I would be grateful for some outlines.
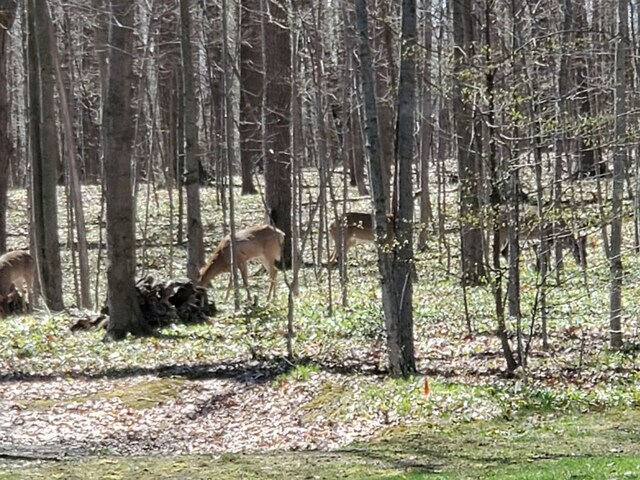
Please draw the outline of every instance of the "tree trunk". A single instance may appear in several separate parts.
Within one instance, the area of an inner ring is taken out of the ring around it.
[[[52,46],[52,56],[55,67],[57,88],[60,99],[59,109],[62,120],[64,136],[66,147],[67,167],[69,187],[76,229],[77,247],[79,262],[80,286],[80,306],[88,309],[92,307],[90,287],[88,251],[87,249],[86,230],[81,188],[80,171],[76,157],[77,151],[73,127],[72,108],[69,99],[71,95],[67,93],[58,54],[53,27],[50,18],[45,18],[48,22],[46,30]]]
[[[357,0],[355,6],[360,68],[365,110],[365,132],[368,142],[370,165],[370,178],[375,216],[376,243],[378,247],[378,263],[387,336],[390,373],[395,376],[407,376],[415,371],[415,364],[412,339],[411,275],[401,270],[397,277],[394,274],[393,255],[401,252],[390,252],[386,245],[387,225],[383,159],[381,152],[371,50],[369,44],[369,33],[366,0]],[[407,120],[412,122],[412,110],[413,90],[409,95],[403,96],[402,107],[409,107],[398,120],[398,124],[403,126],[398,139],[403,139]],[[407,219],[402,217],[398,223],[400,240],[406,241],[408,235],[411,231],[411,227],[406,225]],[[412,205],[411,187],[408,192],[411,197],[411,206],[406,206],[406,198],[398,197],[398,215],[405,215]],[[402,250],[396,266],[402,264],[405,269],[409,260],[406,256],[411,254],[411,246],[403,246],[409,250]],[[411,155],[410,146],[403,145],[401,154],[398,158],[404,158],[407,154]],[[406,48],[412,53],[414,46],[413,41],[407,41]],[[404,0],[409,6],[413,5],[413,14],[415,17],[415,4],[413,0]],[[402,81],[410,85],[411,75]],[[403,284],[400,290],[396,290],[396,282]],[[409,64],[409,71],[404,74],[412,73],[412,68]],[[403,171],[402,175],[406,175],[403,161]],[[411,21],[406,27],[410,31]],[[403,49],[405,58],[407,50]],[[402,180],[403,187],[406,178]]]
[[[48,5],[36,4],[35,0],[30,0],[28,12],[29,18],[30,103],[31,113],[31,127],[32,195],[36,256],[42,292],[47,306],[52,310],[60,311],[64,308],[62,289],[62,276],[58,235],[57,206],[57,184],[60,160],[54,101],[55,79],[55,70],[49,36],[45,33],[47,26],[50,22]]]
[[[390,197],[391,167],[394,157],[394,106],[393,102],[396,85],[395,73],[396,69],[393,52],[393,28],[391,24],[392,10],[395,2],[388,0],[374,0],[376,14],[374,23],[375,41],[373,52],[375,56],[374,65],[376,84],[378,114],[380,129],[381,152],[384,166],[383,170],[385,191],[385,200],[390,211]]]
[[[367,179],[365,174],[366,164],[365,152],[363,146],[362,121],[361,109],[355,106],[350,113],[348,119],[349,123],[348,130],[348,134],[351,135],[351,141],[352,151],[350,152],[352,156],[351,168],[353,173],[353,177],[358,190],[359,195],[364,196],[369,195],[367,183]]]
[[[468,62],[473,55],[472,46],[473,41],[471,0],[453,0],[454,62],[453,108],[457,143],[460,207],[460,219],[462,282],[466,285],[475,285],[483,282],[486,276],[483,258],[483,234],[480,225],[480,205],[478,192],[480,181],[479,163],[476,158],[477,153],[474,149],[472,139],[473,118],[470,99],[465,97],[465,85],[464,78]]]
[[[575,92],[575,100],[577,104],[577,111],[585,126],[578,139],[579,150],[577,176],[579,178],[595,176],[606,172],[606,163],[597,164],[595,142],[595,131],[590,122],[596,114],[593,107],[590,90],[588,66],[590,53],[586,51],[591,47],[586,33],[589,29],[589,23],[586,5],[579,1],[573,5],[573,16],[572,20],[575,31],[575,45],[577,50],[582,50],[574,60],[574,64],[576,79]]]
[[[191,43],[191,22],[189,8],[190,0],[180,0],[181,31],[182,72],[184,112],[183,121],[185,149],[184,173],[183,177],[187,196],[187,275],[190,279],[195,280],[204,261],[203,228],[201,220],[200,199],[200,171],[197,122],[198,114],[194,83],[194,70]]]
[[[259,9],[259,1],[253,0],[243,0],[241,8],[240,83],[240,115],[239,126],[242,185],[241,194],[257,194],[253,179],[254,168],[262,156],[262,127],[261,123],[262,113],[263,84],[262,45],[260,41],[260,23],[258,19]]]
[[[496,333],[500,340],[505,361],[510,372],[514,371],[518,366],[515,360],[509,339],[506,323],[503,293],[503,281],[501,261],[502,254],[501,225],[500,213],[505,205],[503,201],[504,195],[500,188],[505,174],[503,166],[499,163],[498,152],[498,134],[496,126],[495,85],[496,68],[488,68],[485,77],[485,94],[487,98],[487,113],[488,161],[491,179],[490,184],[491,188],[490,197],[494,217],[492,246],[490,258],[493,270],[497,273],[493,276],[493,290],[497,324]],[[493,51],[491,26],[492,24],[490,6],[485,6],[486,10],[485,25],[485,60],[487,65],[495,64],[492,58]],[[515,232],[515,226],[508,231]],[[514,258],[518,260],[517,249]],[[517,246],[517,238],[513,245]]]
[[[420,138],[421,147],[420,152],[420,227],[418,239],[418,250],[425,249],[429,237],[430,225],[433,220],[432,206],[430,198],[429,177],[429,161],[431,156],[433,141],[433,111],[431,89],[431,60],[433,28],[432,24],[433,20],[431,15],[432,7],[432,0],[423,0],[423,8],[425,15],[424,40],[424,47],[427,54],[423,61],[422,83],[421,87],[422,105],[422,117],[420,121],[422,134]]]
[[[0,252],[5,252],[7,248],[7,199],[9,183],[9,172],[10,160],[13,151],[13,147],[8,130],[9,126],[8,117],[9,117],[7,69],[7,54],[5,46],[8,31],[12,25],[16,14],[17,4],[15,0],[0,0]]]
[[[612,202],[612,214],[610,252],[610,345],[612,349],[621,349],[623,342],[621,326],[623,269],[621,255],[622,231],[622,200],[624,184],[624,172],[626,161],[626,119],[627,115],[626,96],[627,82],[626,75],[628,44],[628,0],[618,0],[618,30],[616,51],[615,76],[615,96],[614,100],[615,117]]]
[[[265,169],[265,200],[268,214],[274,225],[286,234],[281,263],[286,268],[290,268],[292,259],[291,242],[291,140],[290,132],[291,98],[291,59],[290,36],[287,13],[282,3],[274,0],[266,0],[262,3],[268,10],[263,13],[263,55],[265,70],[263,129]],[[268,51],[269,61],[265,60]]]
[[[395,161],[394,216],[395,238],[396,238],[392,269],[394,276],[394,299],[397,305],[397,327],[392,338],[394,342],[393,348],[398,351],[393,357],[398,357],[396,371],[406,377],[416,371],[413,341],[413,236],[413,217],[414,211],[412,169],[414,153],[415,95],[415,62],[417,45],[416,40],[416,0],[402,0],[401,50],[400,71],[398,88]]]
[[[103,114],[105,182],[106,198],[107,267],[109,322],[104,341],[123,340],[128,333],[143,335],[149,333],[148,327],[142,316],[135,286],[136,253],[135,248],[135,217],[132,184],[131,156],[133,131],[131,105],[131,91],[133,76],[133,26],[134,8],[129,0],[110,0],[107,88]]]

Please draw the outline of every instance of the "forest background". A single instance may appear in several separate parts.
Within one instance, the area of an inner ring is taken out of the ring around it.
[[[461,422],[530,417],[525,412],[575,411],[584,422],[594,410],[632,419],[638,396],[636,381],[637,308],[633,303],[640,241],[636,102],[638,76],[636,33],[640,24],[634,4],[625,1],[453,2],[275,2],[267,0],[241,2],[18,2],[1,1],[3,87],[0,96],[0,242],[3,251],[29,245],[36,258],[45,311],[4,323],[3,375],[7,410],[25,407],[3,435],[38,459],[44,446],[67,452],[105,448],[114,453],[188,452],[194,436],[202,434],[202,417],[227,424],[238,404],[221,402],[221,385],[204,384],[197,400],[187,379],[207,378],[215,383],[230,375],[257,396],[301,388],[302,401],[283,424],[302,422],[304,432],[283,447],[345,445],[355,438],[367,439],[389,426],[420,423],[444,412],[446,429]],[[219,314],[208,325],[172,327],[172,332],[111,346],[100,343],[101,333],[68,335],[69,324],[109,300],[110,319],[105,340],[150,334],[136,307],[135,280],[146,277],[194,276],[221,236],[267,220],[285,232],[286,291],[272,304],[262,304],[263,288],[257,288],[256,301],[241,305],[236,282],[234,303]],[[122,436],[101,420],[89,421],[84,432],[99,428],[102,440],[56,427],[51,438],[38,421],[54,425],[74,407],[89,413],[96,389],[113,409],[113,423],[129,415],[141,423],[155,408],[197,404],[198,416],[184,409],[187,427],[174,449],[163,433]],[[329,224],[346,211],[375,212],[378,241],[376,252],[363,246],[336,270],[327,268]],[[200,444],[195,453],[265,447],[278,434],[261,423],[257,442]],[[635,473],[634,448],[616,436],[602,438],[623,446],[612,465]],[[77,379],[75,395],[61,400],[50,383],[63,375]],[[127,405],[128,392],[151,391],[152,405]],[[394,244],[388,249],[382,240],[387,213],[393,213]],[[53,412],[34,414],[37,404],[17,402],[23,396],[51,403]],[[326,414],[346,408],[334,421],[351,427],[344,436]],[[381,470],[395,472],[396,457],[385,452]],[[420,474],[440,468],[426,463],[415,467]],[[442,454],[448,469],[466,468]],[[225,406],[218,418],[205,405]],[[165,385],[164,374],[181,380]],[[390,382],[384,374],[408,378]]]

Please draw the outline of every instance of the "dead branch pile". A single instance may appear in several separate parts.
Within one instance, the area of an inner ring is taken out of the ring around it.
[[[174,323],[192,324],[205,321],[216,312],[214,302],[209,302],[206,289],[195,285],[191,280],[180,278],[163,281],[156,281],[152,276],[148,276],[138,281],[136,285],[140,307],[145,320],[152,329],[159,329]],[[71,331],[95,329],[106,327],[108,320],[108,308],[105,304],[100,315],[89,316],[78,320],[71,327]]]

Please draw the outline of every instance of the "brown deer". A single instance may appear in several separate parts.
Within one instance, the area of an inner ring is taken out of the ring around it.
[[[29,300],[29,305],[33,301],[32,297],[33,293],[33,285],[36,271],[35,262],[33,258],[27,250],[15,250],[0,256],[0,313],[5,314],[9,310],[8,302],[11,296],[16,294],[14,289],[19,291],[23,311],[26,304],[26,297],[28,292]]]
[[[235,237],[234,266],[240,271],[243,283],[248,295],[250,295],[248,286],[247,269],[246,263],[251,259],[258,258],[269,272],[270,284],[267,300],[275,296],[277,271],[275,262],[280,260],[282,247],[285,235],[281,230],[269,225],[259,225],[250,227],[236,232]],[[231,239],[228,235],[221,240],[208,263],[200,269],[197,285],[206,286],[217,275],[231,271]],[[227,300],[231,287],[232,279],[230,278],[225,297]]]
[[[337,260],[341,252],[343,241],[345,246],[345,258],[350,248],[357,242],[375,242],[374,220],[374,216],[368,213],[354,212],[347,212],[341,216],[340,220],[333,221],[329,228],[329,233],[334,243],[334,250],[329,259],[330,264],[334,264]],[[386,232],[386,243],[391,244],[393,237],[392,225],[393,219],[392,215],[387,215]]]

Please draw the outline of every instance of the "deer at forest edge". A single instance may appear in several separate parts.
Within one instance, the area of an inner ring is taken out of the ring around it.
[[[250,227],[236,232],[234,247],[234,266],[240,271],[243,283],[248,295],[250,295],[248,286],[247,269],[246,263],[250,260],[256,258],[260,260],[268,272],[270,279],[270,286],[267,301],[275,296],[277,271],[275,262],[280,260],[282,247],[285,235],[282,231],[270,225],[259,225]],[[209,261],[200,269],[197,284],[205,287],[217,275],[231,271],[231,239],[228,235],[221,240]],[[228,297],[232,282],[232,276],[230,278],[225,297],[225,301]]]
[[[329,233],[333,240],[334,244],[334,250],[329,259],[330,265],[336,262],[340,253],[344,238],[345,252],[344,258],[346,259],[346,255],[351,247],[358,241],[365,242],[375,242],[374,220],[374,216],[368,213],[354,212],[347,212],[341,216],[340,220],[333,221],[329,228]],[[390,245],[393,239],[393,232],[392,228],[393,218],[391,215],[387,215],[385,244]]]
[[[33,293],[33,287],[36,270],[35,265],[35,261],[28,251],[24,250],[15,250],[0,256],[0,315],[5,316],[5,307],[14,288],[19,291],[22,304],[25,305],[27,292],[29,296],[29,305],[33,301],[32,297]]]

